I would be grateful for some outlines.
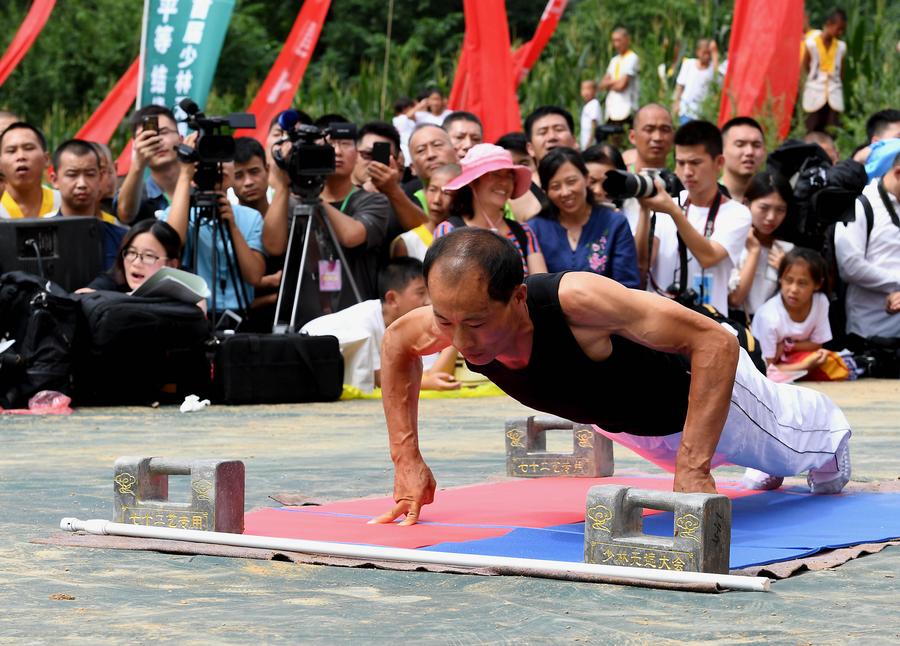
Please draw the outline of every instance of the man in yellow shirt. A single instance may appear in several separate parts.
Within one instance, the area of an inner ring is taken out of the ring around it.
[[[7,110],[0,109],[0,135],[4,132],[7,127],[13,123],[21,120],[16,114]],[[0,194],[1,196],[5,190],[6,186],[5,176],[0,168]]]
[[[0,170],[6,181],[5,190],[0,198],[0,218],[36,218],[56,212],[60,206],[60,196],[58,192],[42,186],[43,174],[49,163],[46,138],[36,127],[24,122],[13,122],[0,135]]]
[[[839,125],[840,115],[844,110],[844,102],[842,82],[845,55],[847,48],[845,41],[838,40],[847,27],[847,16],[843,10],[836,9],[829,14],[821,31],[809,35],[804,41],[801,70],[807,74],[802,97],[802,108],[807,113],[806,120],[807,131],[825,131],[826,127]]]
[[[60,192],[61,204],[55,216],[81,216],[98,217],[102,222],[104,263],[103,269],[109,269],[115,262],[121,241],[127,230],[114,216],[101,210],[100,203],[102,194],[101,159],[95,147],[89,142],[78,139],[71,139],[61,144],[53,153],[53,170],[50,175],[52,183]]]

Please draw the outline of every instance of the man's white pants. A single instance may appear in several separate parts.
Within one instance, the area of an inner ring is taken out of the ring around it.
[[[843,413],[830,398],[814,390],[798,386],[773,382],[759,372],[746,352],[741,350],[727,419],[712,463],[713,467],[728,464],[750,467],[774,476],[792,476],[811,470],[830,472],[838,470],[835,454],[841,442],[851,434],[850,426]],[[637,436],[625,433],[608,433],[595,426],[595,430],[666,470],[674,472],[676,456],[682,433],[656,437]]]

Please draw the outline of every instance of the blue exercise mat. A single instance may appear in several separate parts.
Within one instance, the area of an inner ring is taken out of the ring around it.
[[[733,500],[732,535],[730,558],[731,570],[805,557],[826,549],[845,547],[863,543],[875,543],[900,538],[900,494],[878,493],[854,493],[831,496],[815,496],[799,490],[787,489]],[[423,549],[435,551],[582,562],[584,553],[584,522],[538,529],[520,528],[500,537],[456,543],[440,543]],[[673,518],[671,512],[644,517],[644,533],[666,536],[672,536]]]

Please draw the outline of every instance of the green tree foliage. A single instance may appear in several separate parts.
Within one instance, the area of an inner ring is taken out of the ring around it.
[[[0,105],[35,123],[43,125],[51,142],[58,142],[74,133],[103,99],[139,51],[142,2],[138,0],[80,0],[76,2],[58,2],[38,39],[0,90]],[[27,2],[5,2],[9,7],[2,12],[5,28],[0,36],[0,47],[4,51],[30,6]]]
[[[728,42],[734,0],[672,0],[642,3],[629,0],[571,0],[557,32],[518,92],[523,114],[542,103],[560,103],[575,112],[580,109],[579,80],[601,77],[613,52],[608,35],[616,25],[626,26],[632,34],[634,48],[641,57],[641,101],[670,104],[680,57],[692,54],[697,38],[714,36],[724,52]],[[58,2],[41,36],[0,90],[0,104],[43,126],[53,143],[74,134],[138,53],[143,0],[80,0],[76,2]],[[388,3],[384,0],[333,0],[316,52],[294,104],[314,114],[337,111],[356,121],[382,116],[381,93]],[[887,0],[848,0],[842,4],[849,15],[848,52],[845,79],[848,108],[843,129],[836,133],[843,150],[862,140],[866,116],[877,109],[900,105],[900,76],[896,44],[900,36],[900,3]],[[414,96],[427,85],[450,88],[464,31],[462,0],[396,0],[392,27],[391,54],[386,76],[388,107],[399,96]],[[298,0],[237,0],[206,111],[217,114],[245,109],[266,76],[292,26],[302,2]],[[513,46],[531,38],[545,0],[506,0]],[[7,29],[0,33],[0,51],[5,49],[31,4],[26,0],[6,0],[1,11]],[[819,27],[833,0],[806,0],[811,25]],[[704,107],[706,117],[718,115],[714,97]],[[122,127],[112,143],[114,147],[123,145],[128,134]]]

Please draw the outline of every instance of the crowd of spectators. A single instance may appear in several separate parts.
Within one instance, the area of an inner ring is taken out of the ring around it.
[[[335,171],[324,179],[303,268],[285,270],[292,218],[298,204],[289,175],[275,159],[288,156],[291,144],[278,120],[272,121],[265,144],[243,137],[236,139],[234,161],[224,163],[211,198],[218,216],[219,235],[196,202],[196,164],[183,162],[175,152],[179,144],[193,145],[196,134],[184,137],[170,109],[156,105],[139,108],[130,119],[134,151],[127,174],[117,179],[111,151],[101,144],[71,138],[52,149],[39,129],[19,116],[0,110],[0,218],[94,216],[102,220],[104,273],[84,288],[130,292],[162,266],[179,266],[203,277],[214,294],[208,318],[218,322],[227,310],[239,314],[240,331],[271,331],[279,286],[291,294],[300,280],[298,327],[315,334],[334,333],[347,348],[360,334],[377,342],[358,351],[350,372],[364,389],[378,383],[377,341],[387,325],[411,309],[427,303],[420,263],[433,240],[460,226],[487,228],[506,238],[519,250],[526,274],[574,270],[598,273],[631,288],[657,291],[694,307],[711,306],[723,315],[744,320],[758,334],[766,361],[787,370],[812,370],[824,362],[820,349],[831,341],[864,353],[870,338],[900,340],[900,111],[889,107],[870,116],[868,138],[855,151],[839,151],[825,129],[837,125],[844,105],[839,80],[846,48],[839,44],[847,18],[837,11],[804,40],[806,142],[822,148],[832,162],[851,159],[867,165],[869,181],[855,205],[855,220],[836,224],[825,248],[805,249],[780,236],[798,208],[790,181],[766,165],[765,129],[750,116],[737,116],[720,127],[696,117],[722,65],[714,41],[697,42],[696,58],[684,58],[670,109],[657,103],[638,105],[640,61],[624,27],[611,33],[616,53],[602,77],[583,80],[580,132],[567,108],[545,104],[528,114],[521,129],[484,143],[481,115],[449,109],[442,91],[428,87],[416,101],[398,100],[392,122],[372,121],[351,127],[340,113],[298,119],[330,133],[319,142],[335,150]],[[644,173],[657,187],[654,195],[610,195],[603,183],[610,172]],[[450,357],[435,357],[423,383],[433,389],[457,388]],[[838,298],[846,311],[846,330],[830,330],[828,311]],[[668,168],[682,183],[673,191],[659,176]],[[375,154],[386,145],[390,152],[387,160]],[[803,359],[791,360],[791,352],[803,350]]]

